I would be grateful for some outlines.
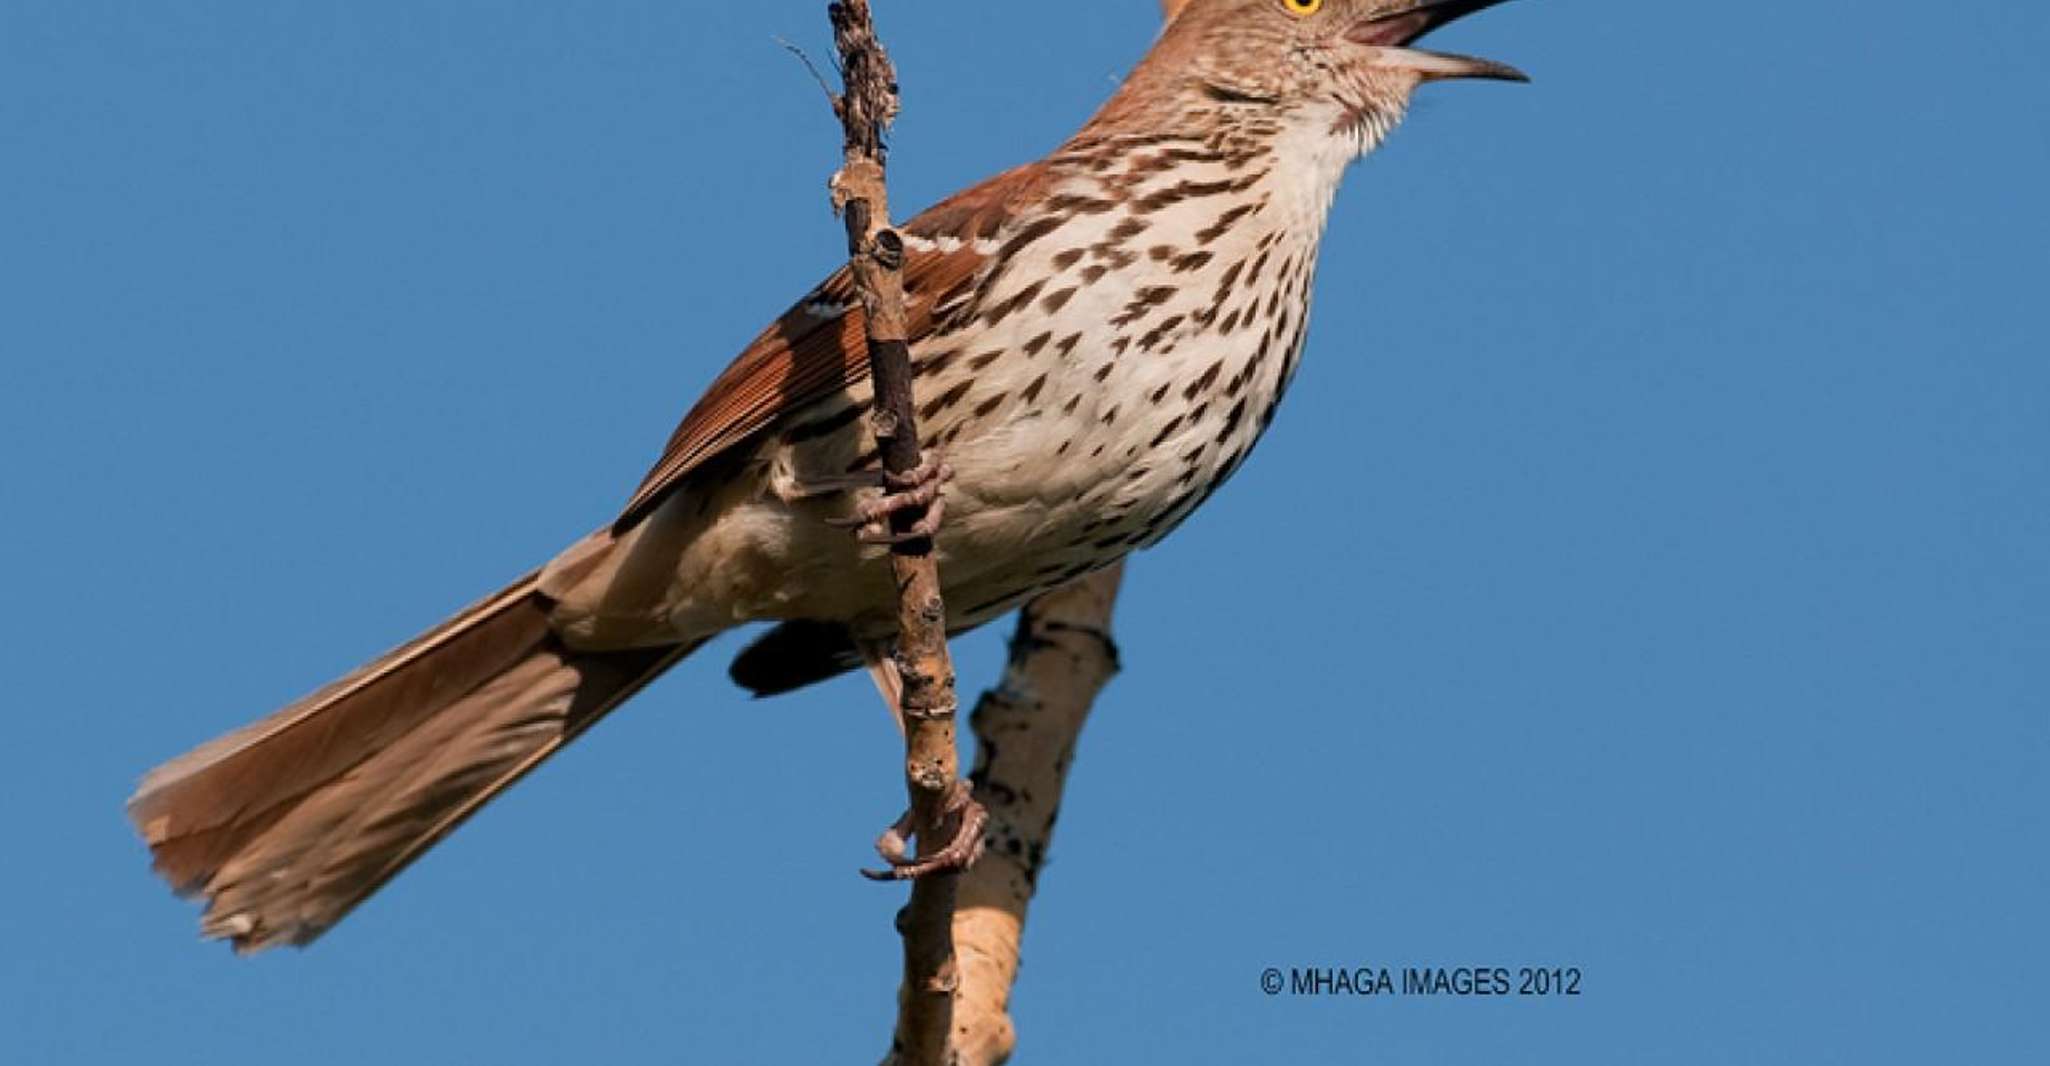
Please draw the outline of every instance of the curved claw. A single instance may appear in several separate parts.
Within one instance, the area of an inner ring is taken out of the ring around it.
[[[909,811],[881,834],[875,843],[875,847],[880,856],[894,869],[915,863],[909,854],[909,844],[912,831],[911,815]]]
[[[873,881],[884,882],[914,880],[937,874],[963,871],[979,859],[983,851],[988,812],[972,795],[965,783],[958,782],[948,802],[948,814],[957,816],[955,832],[946,846],[929,855],[913,858],[908,853],[911,816],[909,811],[882,834],[876,842],[877,851],[891,866],[885,870],[861,869],[861,875]]]
[[[836,528],[858,530],[863,543],[889,545],[936,535],[943,506],[942,488],[956,473],[938,453],[932,453],[917,468],[902,475],[884,474],[880,478],[885,494],[858,503],[852,516],[825,520]],[[922,510],[926,512],[911,530],[900,533],[888,529],[892,516],[909,510]]]
[[[925,514],[909,528],[900,533],[890,530],[885,523],[880,521],[864,524],[856,538],[863,544],[892,546],[924,538],[935,537],[941,526],[945,511],[944,498],[936,495],[926,507]]]

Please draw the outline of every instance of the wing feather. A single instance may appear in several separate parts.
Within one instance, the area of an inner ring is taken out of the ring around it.
[[[643,519],[695,471],[714,458],[759,437],[807,407],[867,380],[866,320],[848,270],[844,266],[757,337],[715,381],[679,425],[661,456],[626,506],[613,529],[621,533]],[[958,309],[953,294],[969,291],[991,266],[999,248],[995,241],[1025,195],[1035,194],[1041,182],[1035,169],[1027,167],[1007,172],[933,207],[901,228],[908,237],[905,280],[910,339],[914,349]]]

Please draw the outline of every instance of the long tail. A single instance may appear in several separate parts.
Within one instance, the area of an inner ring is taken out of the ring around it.
[[[156,869],[182,893],[206,897],[205,936],[230,938],[239,952],[312,941],[482,806],[687,654],[690,645],[605,653],[571,652],[552,637],[534,573],[393,652],[289,707],[151,771],[129,803],[129,813],[154,853]]]

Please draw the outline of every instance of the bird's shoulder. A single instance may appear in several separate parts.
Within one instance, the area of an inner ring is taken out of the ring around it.
[[[758,437],[788,415],[867,380],[869,373],[865,315],[849,268],[843,265],[758,335],[711,384],[675,430],[663,452],[614,524],[617,532],[638,523],[689,476],[715,458]],[[943,200],[900,226],[907,247],[904,273],[909,339],[914,345],[935,330],[966,299],[1002,249],[1001,240],[1026,210],[1043,199],[1049,181],[1039,164],[1008,170]]]

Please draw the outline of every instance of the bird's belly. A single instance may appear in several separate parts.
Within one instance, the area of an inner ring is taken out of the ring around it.
[[[1186,519],[1241,464],[1265,429],[1292,374],[1305,334],[1313,250],[1264,240],[1233,248],[1220,243],[1209,266],[1174,275],[1173,284],[1113,285],[1108,278],[1068,299],[1057,316],[1019,314],[967,334],[942,332],[920,340],[913,352],[918,421],[924,448],[939,451],[953,470],[937,544],[950,612],[958,622],[982,622],[1025,599],[1153,544]],[[758,618],[889,618],[892,598],[881,551],[826,523],[852,513],[856,497],[846,492],[812,494],[807,487],[878,468],[877,448],[863,411],[871,401],[864,383],[794,414],[748,460],[759,473],[709,507],[687,542],[672,590],[675,618],[706,626]]]
[[[1195,344],[1185,360],[1172,357],[1096,380],[1090,375],[1060,402],[961,434],[946,453],[956,473],[940,541],[951,609],[978,621],[1159,541],[1187,517],[1242,465],[1272,417],[1293,366],[1292,352],[1262,359],[1258,345]]]
[[[1255,443],[1285,385],[1287,362],[1228,347],[1195,346],[1191,366],[1160,363],[1122,377],[1048,380],[1041,390],[1056,401],[989,411],[986,417],[947,418],[942,410],[922,428],[954,470],[937,547],[951,622],[957,628],[988,621],[1033,596],[1105,566],[1170,532],[1233,472]],[[851,514],[857,495],[843,492],[806,495],[805,484],[873,465],[873,440],[859,418],[843,432],[799,442],[771,440],[747,464],[752,471],[681,492],[627,538],[609,564],[573,594],[562,593],[565,634],[583,646],[628,646],[682,635],[695,639],[747,621],[802,618],[839,620],[856,628],[888,631],[894,599],[884,549],[862,543],[830,521]]]

